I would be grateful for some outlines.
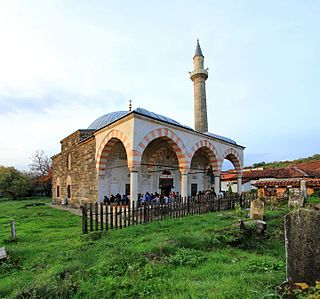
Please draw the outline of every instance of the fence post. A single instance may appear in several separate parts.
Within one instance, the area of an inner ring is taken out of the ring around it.
[[[135,201],[132,201],[132,213],[131,211],[132,215],[132,225],[136,224],[135,223]]]
[[[98,215],[98,202],[96,202],[94,206],[95,206],[95,229],[97,232],[99,228]]]
[[[123,212],[122,201],[120,201],[119,211],[119,215],[120,229],[122,229],[122,219],[123,221],[122,212]]]
[[[113,207],[113,203],[111,203],[109,208],[110,212],[110,229],[113,229],[113,211],[114,211]]]
[[[82,230],[83,234],[89,233],[88,232],[88,226],[87,211],[87,205],[85,204],[82,208]]]
[[[15,220],[11,220],[11,239],[14,240],[16,239],[16,233],[15,224]]]
[[[90,221],[90,232],[94,231],[93,230],[93,205],[91,202],[89,207]]]
[[[127,206],[128,205],[124,204],[124,227],[127,227]]]
[[[104,203],[100,202],[100,230],[103,230],[103,204]]]
[[[118,226],[118,204],[116,201],[115,206],[115,227],[117,230]]]

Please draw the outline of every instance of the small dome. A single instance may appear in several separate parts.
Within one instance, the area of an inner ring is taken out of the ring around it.
[[[117,120],[130,113],[130,111],[115,111],[117,112],[112,112],[104,115],[98,118],[92,123],[90,125],[88,128],[88,129],[97,130]]]

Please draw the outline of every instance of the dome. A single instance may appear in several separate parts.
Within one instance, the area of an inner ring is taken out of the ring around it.
[[[205,135],[213,137],[217,139],[219,139],[223,141],[225,141],[232,144],[237,144],[234,140],[230,139],[230,138],[215,134],[208,132],[207,132],[203,134],[205,134]]]
[[[177,121],[170,118],[157,113],[151,112],[143,108],[136,108],[135,110],[131,111],[118,111],[109,113],[102,116],[96,119],[88,128],[88,129],[93,130],[98,130],[112,123],[133,112],[141,115],[145,116],[171,124],[186,128],[193,131],[193,129],[188,126],[182,125],[178,122]],[[222,136],[208,132],[205,133],[205,135],[233,144],[237,144],[235,141],[227,137]]]
[[[190,127],[181,125],[180,123],[168,117],[152,112],[149,111],[143,108],[136,108],[136,109],[131,112],[132,111],[118,111],[109,113],[102,116],[95,120],[87,129],[96,130],[108,125],[113,122],[133,112],[162,121],[172,124],[184,127],[190,129],[192,129]]]
[[[87,128],[93,130],[97,130],[117,120],[130,113],[130,111],[115,111],[117,112],[112,112],[104,115],[98,118],[92,123],[91,122],[90,126]]]

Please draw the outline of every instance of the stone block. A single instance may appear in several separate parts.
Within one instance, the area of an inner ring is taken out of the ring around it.
[[[7,254],[4,247],[1,247],[0,250],[0,260],[6,259],[7,258]]]
[[[303,207],[304,203],[304,197],[299,195],[291,195],[290,197],[289,195],[288,206],[290,208],[294,208]]]
[[[286,215],[285,220],[285,240],[286,256],[287,278],[287,282],[303,282],[314,286],[316,280],[320,281],[320,235],[319,231],[320,223],[320,211],[312,209],[298,209]]]
[[[252,201],[250,207],[250,219],[259,220],[263,220],[264,212],[264,203],[263,201],[259,199],[256,199]]]

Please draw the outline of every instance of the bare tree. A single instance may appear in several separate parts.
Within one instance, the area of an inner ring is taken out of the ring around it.
[[[29,165],[31,174],[32,174],[34,186],[41,189],[46,196],[51,196],[52,178],[52,163],[51,158],[48,157],[43,150],[37,150],[33,156],[31,157],[32,163]]]

